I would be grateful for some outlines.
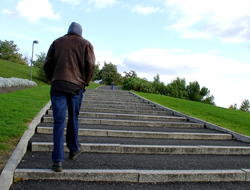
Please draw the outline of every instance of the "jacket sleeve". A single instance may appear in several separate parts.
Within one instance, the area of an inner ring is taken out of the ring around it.
[[[85,67],[84,71],[86,86],[88,86],[93,76],[95,67],[95,56],[93,46],[89,43],[86,48],[85,53]]]
[[[55,64],[53,60],[54,51],[53,46],[53,42],[49,49],[44,63],[43,68],[45,72],[46,76],[51,83],[53,75],[54,72]]]

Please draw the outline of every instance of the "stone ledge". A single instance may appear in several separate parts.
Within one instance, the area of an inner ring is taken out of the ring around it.
[[[66,169],[61,172],[55,172],[50,169],[17,169],[14,174],[14,179],[27,180],[73,180],[86,181],[99,182],[103,181],[108,182],[124,182],[147,183],[154,183],[177,182],[245,182],[247,178],[246,179],[247,172],[250,169],[236,170],[133,170],[123,170],[116,169],[118,170],[104,170],[74,169],[72,170]]]
[[[250,155],[250,147],[221,146],[180,146],[170,145],[172,146],[164,145],[132,145],[110,144],[88,143],[81,143],[84,152],[95,153],[116,153],[121,154],[119,153],[126,154],[176,154],[180,155],[184,154],[193,155]],[[53,151],[53,143],[51,142],[43,143],[45,142],[32,142],[32,151]],[[64,142],[64,151],[67,152],[69,151]]]
[[[135,138],[143,138],[164,139],[179,139],[200,140],[232,140],[232,135],[228,134],[207,133],[183,133],[177,132],[179,133],[171,132],[149,132],[135,131],[115,130],[111,130],[91,129],[79,129],[79,131],[78,135],[81,136],[88,136],[109,137],[114,137]],[[37,133],[42,134],[53,134],[53,127],[46,127],[38,126],[37,129]],[[66,128],[63,133],[66,134]]]

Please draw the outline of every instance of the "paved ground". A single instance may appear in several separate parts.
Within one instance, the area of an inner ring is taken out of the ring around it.
[[[34,86],[14,86],[12,87],[6,87],[0,88],[0,94],[8,93],[16,91],[25,89],[33,87]]]
[[[32,181],[24,182],[21,181],[14,184],[10,189],[11,190],[49,190],[61,190],[65,189],[70,190],[87,190],[85,189],[92,190],[129,190],[127,189],[136,190],[143,190],[147,189],[154,190],[160,190],[164,189],[169,190],[248,190],[250,186],[250,182],[246,183],[239,182],[229,183],[169,183],[149,184],[127,183],[93,183],[89,182],[69,181],[54,181],[30,180]]]

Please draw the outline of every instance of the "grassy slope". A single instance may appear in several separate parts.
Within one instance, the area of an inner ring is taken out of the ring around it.
[[[197,102],[190,101],[166,96],[136,92],[139,95],[164,106],[175,110],[188,115],[198,118],[234,131],[245,135],[250,136],[250,114],[244,112],[223,108],[209,105]]]
[[[33,68],[33,74],[32,79],[36,82],[38,86],[23,90],[17,91],[11,93],[5,94],[0,94],[0,150],[4,150],[9,148],[8,144],[7,146],[8,141],[14,138],[20,138],[24,132],[27,128],[27,123],[31,121],[37,114],[41,109],[48,102],[50,98],[49,94],[50,86],[44,82],[40,81],[37,75],[37,68]],[[0,76],[6,78],[16,77],[17,78],[30,79],[30,67],[6,61],[0,60]]]
[[[37,68],[33,68],[33,73],[32,80],[36,82],[38,86],[6,94],[0,94],[0,150],[6,150],[10,147],[6,144],[13,138],[20,138],[24,132],[27,128],[27,123],[31,121],[46,104],[50,99],[50,94],[49,96],[50,89],[50,85],[40,81],[37,75]],[[16,77],[17,78],[30,79],[30,67],[6,61],[0,60],[0,76],[6,78]],[[90,83],[89,89],[98,87],[98,84]]]

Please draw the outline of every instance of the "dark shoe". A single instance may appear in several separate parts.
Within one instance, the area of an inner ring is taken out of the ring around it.
[[[52,166],[52,170],[54,170],[56,172],[62,172],[62,162],[58,161],[54,162],[54,164]]]
[[[78,151],[74,152],[75,153],[70,152],[69,155],[69,159],[73,160],[82,152],[82,148],[80,143],[79,145],[79,147]]]

